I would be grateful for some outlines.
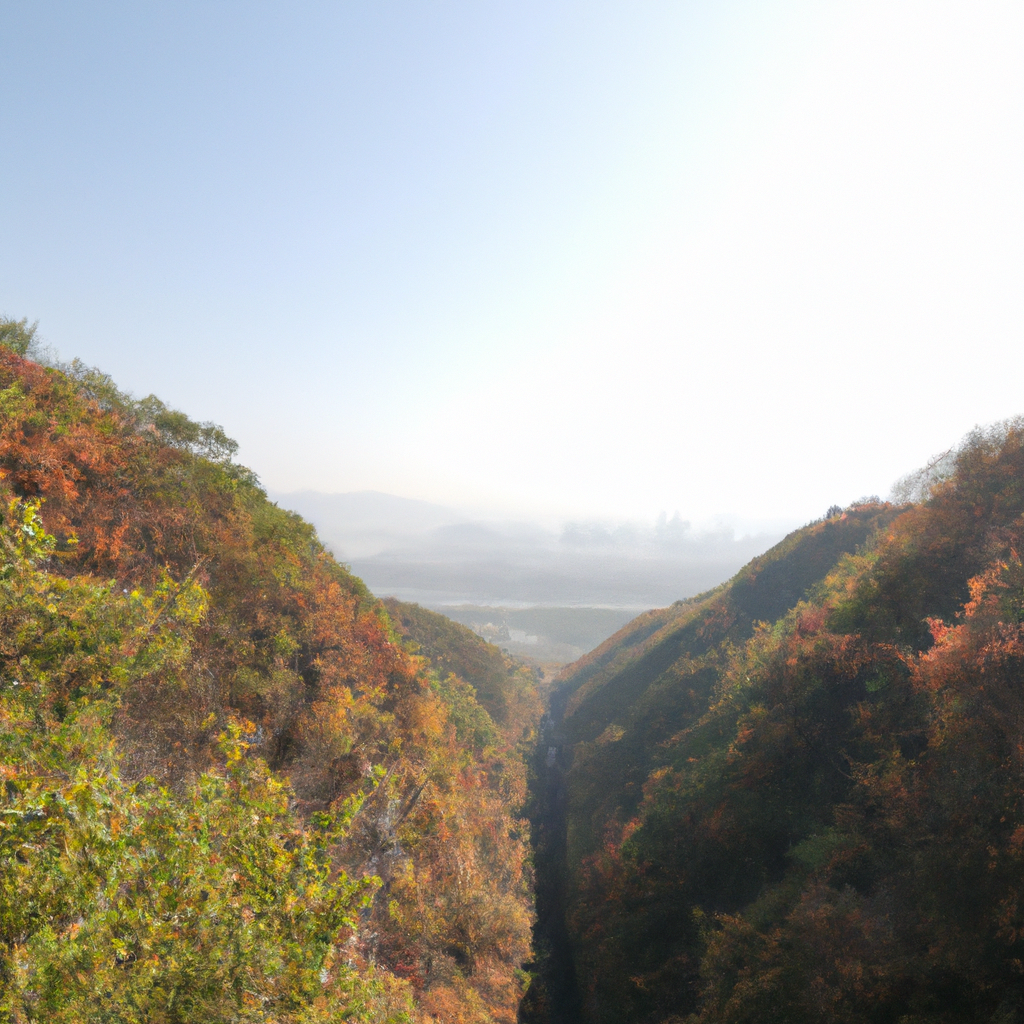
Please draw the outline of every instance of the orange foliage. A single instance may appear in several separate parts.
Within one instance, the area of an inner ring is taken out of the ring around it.
[[[512,1022],[521,993],[516,969],[528,958],[531,918],[526,829],[515,813],[525,798],[523,761],[513,742],[496,731],[489,745],[459,733],[460,716],[475,715],[493,731],[468,687],[442,686],[428,663],[407,652],[382,605],[324,551],[311,527],[270,503],[247,470],[198,455],[146,421],[143,405],[121,396],[92,396],[74,379],[19,357],[0,344],[0,499],[7,495],[41,497],[43,522],[58,539],[59,572],[113,578],[123,590],[155,582],[165,570],[180,578],[191,572],[209,593],[209,612],[190,650],[188,681],[150,680],[125,696],[116,724],[128,774],[156,776],[177,786],[215,760],[214,739],[232,714],[252,722],[251,747],[290,778],[302,812],[329,807],[366,787],[375,764],[384,774],[336,856],[350,871],[378,874],[384,882],[360,929],[361,954],[414,984],[424,1019]],[[511,677],[505,703],[521,710],[513,728],[529,735],[538,710],[516,695]]]

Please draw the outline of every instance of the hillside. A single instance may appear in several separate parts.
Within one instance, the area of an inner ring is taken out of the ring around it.
[[[441,676],[453,675],[474,687],[476,699],[500,728],[514,731],[519,724],[529,723],[530,727],[522,738],[530,739],[541,712],[541,701],[533,671],[484,640],[467,627],[440,614],[415,605],[388,598],[383,602],[396,629],[405,639],[410,650],[425,657]]]
[[[920,505],[861,505],[799,530],[710,595],[642,616],[563,674],[544,742],[555,744],[537,817],[541,938],[550,943],[549,993],[540,984],[527,1001],[531,1019],[597,1022],[1011,1021],[1024,1010],[1020,943],[1024,820],[1019,781],[1024,770],[1024,570],[1019,555],[1024,532],[1024,424],[1016,422],[968,437]]]
[[[488,645],[460,635],[457,658],[427,622],[412,647],[362,582],[333,561],[307,523],[269,502],[252,473],[231,461],[236,447],[218,426],[194,423],[152,397],[134,401],[101,374],[77,364],[54,370],[22,357],[31,339],[22,325],[5,322],[0,350],[0,508],[3,512],[0,584],[0,848],[0,1020],[143,1021],[515,1021],[532,915],[526,826],[519,816],[527,785],[522,755],[539,713],[533,676],[514,667],[488,675]]]
[[[219,426],[193,422],[151,396],[137,401],[87,366],[46,367],[25,357],[32,338],[23,323],[0,322],[0,1021],[35,1021],[485,1024],[812,1024],[1009,1024],[1024,1017],[1024,420],[977,431],[920,479],[915,501],[858,503],[799,529],[713,591],[640,616],[561,674],[545,708],[537,674],[458,623],[415,604],[381,600],[325,550],[312,526],[270,501]]]

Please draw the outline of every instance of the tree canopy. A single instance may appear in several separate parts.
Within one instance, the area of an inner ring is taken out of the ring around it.
[[[147,1021],[514,1021],[530,947],[531,901],[522,750],[539,715],[534,676],[518,669],[484,680],[496,708],[515,709],[500,722],[477,700],[474,682],[412,650],[381,603],[325,551],[311,526],[268,500],[252,473],[232,461],[236,446],[217,425],[195,423],[151,397],[137,401],[82,364],[48,367],[28,359],[33,329],[8,322],[0,352],[0,506],[3,510],[0,623],[0,834],[5,853],[0,902],[0,1019]]]

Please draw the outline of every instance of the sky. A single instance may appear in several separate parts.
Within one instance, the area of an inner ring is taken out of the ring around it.
[[[59,355],[97,365],[138,396],[153,392],[196,419],[220,422],[240,443],[240,457],[273,492],[376,490],[451,505],[538,515],[654,518],[658,513],[800,523],[889,486],[979,425],[1024,412],[1024,5],[977,2],[532,2],[104,2],[0,0],[0,127],[6,151],[0,166],[0,314],[33,320]]]

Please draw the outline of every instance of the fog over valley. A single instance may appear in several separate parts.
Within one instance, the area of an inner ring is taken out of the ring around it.
[[[281,507],[296,511],[315,525],[325,544],[378,594],[420,604],[460,620],[508,650],[533,659],[568,662],[586,652],[642,610],[665,606],[712,588],[732,576],[741,566],[779,540],[788,531],[780,524],[755,524],[755,532],[743,533],[725,522],[695,527],[675,513],[652,522],[551,521],[473,516],[472,512],[374,491],[334,494],[308,491],[271,495]]]

